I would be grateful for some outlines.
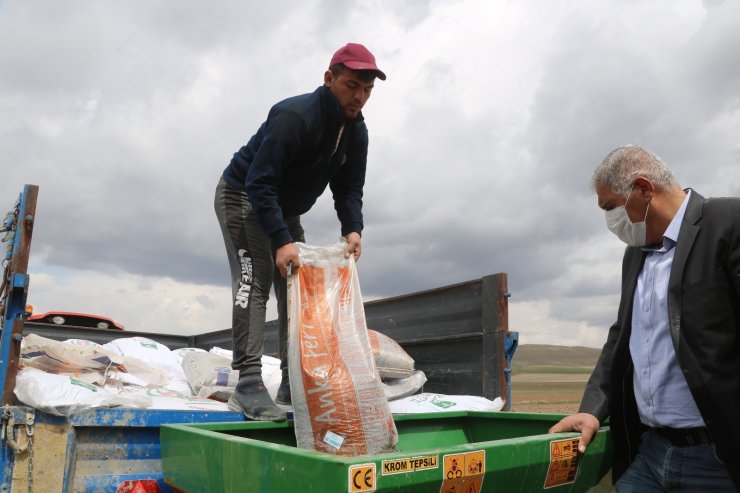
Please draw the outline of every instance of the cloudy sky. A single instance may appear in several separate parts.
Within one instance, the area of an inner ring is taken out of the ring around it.
[[[733,0],[583,0],[339,1],[110,1],[0,0],[0,213],[9,210],[26,182],[40,187],[32,251],[29,301],[38,312],[56,309],[108,314],[132,330],[192,334],[223,329],[230,326],[230,284],[223,242],[213,210],[213,191],[232,154],[249,139],[276,101],[317,88],[333,52],[349,40],[369,46],[389,79],[378,84],[364,112],[370,133],[362,258],[358,267],[364,297],[368,300],[423,290],[503,272],[509,275],[511,329],[520,331],[522,342],[600,347],[617,310],[622,244],[608,231],[588,184],[592,170],[612,148],[637,142],[657,153],[672,167],[679,182],[706,195],[740,195],[740,3]],[[339,226],[328,194],[303,218],[309,244],[330,244],[339,238]]]

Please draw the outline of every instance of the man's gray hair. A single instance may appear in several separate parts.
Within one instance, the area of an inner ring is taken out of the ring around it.
[[[665,163],[656,155],[636,145],[625,145],[610,152],[593,173],[591,185],[595,191],[598,184],[604,184],[613,192],[626,196],[630,192],[636,176],[643,176],[652,182],[658,190],[665,191],[678,186],[673,175]]]

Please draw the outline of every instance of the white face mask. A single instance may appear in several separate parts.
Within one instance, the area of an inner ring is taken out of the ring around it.
[[[632,223],[626,211],[626,205],[627,201],[631,195],[632,189],[628,195],[624,205],[616,207],[605,212],[606,221],[608,229],[614,233],[617,237],[629,246],[645,246],[647,242],[646,235],[646,223],[645,221],[649,207],[649,202],[645,214],[645,218],[642,222]]]

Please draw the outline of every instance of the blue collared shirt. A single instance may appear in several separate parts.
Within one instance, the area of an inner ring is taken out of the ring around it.
[[[643,268],[638,278],[631,323],[630,351],[634,366],[633,386],[639,413],[642,423],[651,427],[687,428],[704,426],[703,420],[689,389],[678,362],[670,331],[667,302],[668,284],[678,236],[691,191],[689,191],[677,213],[664,233],[663,243],[660,248],[644,248],[647,254]]]

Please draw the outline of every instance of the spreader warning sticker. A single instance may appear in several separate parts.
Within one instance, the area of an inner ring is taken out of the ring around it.
[[[550,462],[544,486],[546,488],[573,483],[577,478],[581,455],[578,450],[578,446],[580,441],[580,437],[575,438],[555,441],[550,441]]]
[[[479,493],[482,487],[485,470],[485,451],[481,450],[480,451],[468,452],[461,454],[452,454],[443,456],[443,479],[440,493]]]
[[[439,468],[439,463],[438,456],[435,455],[423,456],[382,461],[382,476],[405,473],[410,473],[425,470]]]
[[[370,493],[375,492],[377,487],[376,480],[376,467],[375,463],[363,464],[353,465],[348,468],[348,493]]]

